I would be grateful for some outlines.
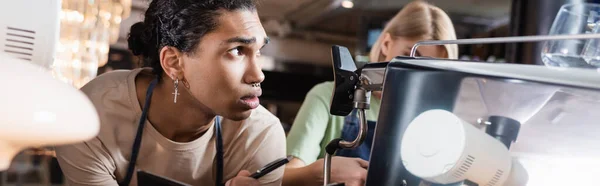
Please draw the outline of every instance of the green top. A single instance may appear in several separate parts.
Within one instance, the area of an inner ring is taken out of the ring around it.
[[[329,111],[332,94],[334,87],[334,82],[325,82],[317,85],[308,92],[304,101],[297,115],[290,131],[287,137],[287,154],[300,159],[306,164],[310,164],[320,158],[323,158],[325,154],[324,148],[332,139],[341,137],[345,117],[341,116],[332,116]],[[379,112],[380,100],[376,98],[371,100],[370,108],[366,112],[367,119],[371,121],[376,121]]]

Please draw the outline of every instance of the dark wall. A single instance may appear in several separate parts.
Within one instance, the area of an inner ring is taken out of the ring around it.
[[[587,1],[584,0],[513,0],[512,4],[510,28],[510,36],[543,35],[549,34],[550,29],[558,11],[563,4],[572,3],[582,3]],[[544,42],[538,42],[536,43],[530,43],[508,44],[507,46],[506,57],[507,61],[516,63],[529,64],[534,64],[543,65],[541,58],[541,53]],[[587,2],[599,2],[599,0],[588,0]]]

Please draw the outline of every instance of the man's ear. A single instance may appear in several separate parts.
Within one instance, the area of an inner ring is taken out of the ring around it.
[[[181,63],[182,55],[183,53],[175,47],[165,46],[160,51],[160,62],[163,69],[167,76],[174,80],[177,79],[182,79],[183,77],[183,64]]]

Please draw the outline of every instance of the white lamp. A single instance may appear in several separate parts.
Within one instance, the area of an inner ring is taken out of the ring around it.
[[[407,128],[402,139],[401,150],[402,161],[407,170],[416,176],[433,183],[450,184],[465,180],[471,181],[482,186],[525,186],[528,179],[527,171],[517,160],[512,158],[506,146],[499,141],[448,111],[435,109],[423,112],[412,121]]]
[[[65,46],[63,31],[68,30],[70,25],[64,24],[66,18],[79,18],[78,13],[65,8],[68,2],[75,7],[83,7],[95,2],[116,1],[114,0],[92,1],[80,1],[76,2],[55,0],[19,0],[17,1],[0,1],[0,84],[4,87],[0,93],[0,171],[6,170],[14,156],[20,151],[27,148],[54,145],[59,145],[83,141],[93,138],[99,131],[99,118],[91,101],[81,92],[77,88],[96,76],[97,60],[89,59],[94,57],[79,53],[69,53],[71,58],[60,51],[61,46]],[[95,61],[94,65],[85,64],[80,58]],[[90,50],[90,48],[80,47],[76,49],[74,44],[70,50]],[[81,29],[88,28],[83,23]],[[105,35],[105,40],[109,40],[109,35]],[[85,74],[88,70],[93,73]],[[109,14],[103,14],[106,18]],[[67,35],[76,33],[72,32]]]
[[[13,157],[20,151],[30,147],[67,144],[90,139],[97,135],[99,128],[99,118],[91,101],[81,92],[75,88],[54,78],[50,73],[41,69],[36,65],[0,53],[0,84],[4,87],[0,95],[0,171],[7,169]]]

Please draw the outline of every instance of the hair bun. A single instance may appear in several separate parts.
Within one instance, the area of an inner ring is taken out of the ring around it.
[[[143,22],[140,22],[136,23],[131,26],[129,35],[127,40],[128,42],[128,47],[132,52],[135,56],[144,54],[146,44],[143,39],[144,38],[143,36],[145,28],[145,24]]]

